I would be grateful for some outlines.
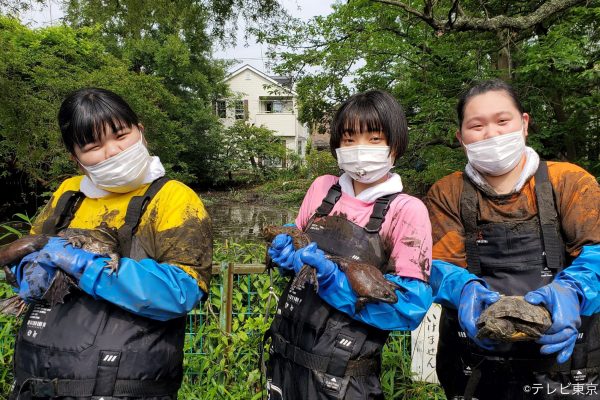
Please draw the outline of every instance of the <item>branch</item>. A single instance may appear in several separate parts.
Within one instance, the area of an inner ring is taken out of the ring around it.
[[[459,11],[456,21],[452,24],[448,24],[447,21],[433,19],[432,9],[429,14],[423,13],[398,0],[371,0],[372,2],[390,5],[403,9],[408,13],[420,19],[439,32],[444,33],[452,31],[483,31],[498,32],[508,28],[509,29],[519,31],[528,29],[556,14],[567,10],[572,7],[586,2],[586,0],[549,0],[540,5],[536,10],[525,16],[513,16],[499,15],[492,18],[484,18],[464,16]],[[425,12],[429,10],[430,2],[426,2]],[[455,0],[454,4],[459,3]]]
[[[423,14],[419,11],[400,1],[394,0],[371,0],[372,2],[390,5],[398,7],[415,16],[425,22],[437,31],[444,30],[444,23],[436,20],[433,16],[433,4],[430,2],[426,2]]]
[[[474,30],[498,32],[507,28],[519,31],[528,29],[536,25],[541,23],[548,18],[558,13],[565,11],[570,8],[579,4],[587,2],[584,0],[551,0],[544,3],[534,11],[528,15],[522,16],[509,17],[501,15],[489,19],[466,17],[459,17],[454,25],[454,29],[458,31],[465,31]]]

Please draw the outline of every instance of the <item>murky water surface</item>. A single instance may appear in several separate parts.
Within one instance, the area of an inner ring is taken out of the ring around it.
[[[231,202],[224,199],[210,199],[206,206],[213,223],[213,235],[216,240],[222,240],[227,239],[237,241],[244,241],[259,242],[263,241],[261,234],[261,229],[267,225],[282,225],[286,223],[293,223],[296,216],[296,212],[287,209],[269,205],[235,202]]]

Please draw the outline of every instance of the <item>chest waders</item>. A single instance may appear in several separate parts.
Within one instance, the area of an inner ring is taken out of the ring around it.
[[[582,323],[572,357],[564,364],[556,364],[556,354],[542,355],[539,351],[541,346],[533,342],[518,342],[506,345],[501,352],[490,352],[476,346],[460,327],[456,310],[443,308],[441,319],[437,358],[437,375],[449,399],[507,399],[511,400],[528,399],[600,399],[600,395],[577,396],[578,391],[585,393],[599,383],[598,374],[600,363],[600,325],[598,316],[581,317]],[[480,224],[477,220],[478,204],[478,191],[464,174],[464,187],[461,199],[461,217],[465,230],[465,245],[468,270],[485,279],[491,289],[506,295],[523,295],[551,282],[556,274],[565,267],[567,257],[560,231],[560,224],[555,205],[553,190],[549,181],[546,163],[541,161],[535,176],[535,188],[538,216],[528,221]]]
[[[15,387],[10,398],[23,400],[55,398],[70,399],[115,399],[120,398],[175,399],[182,379],[183,346],[185,329],[185,317],[162,322],[135,315],[101,299],[96,299],[81,291],[76,289],[65,299],[65,303],[51,307],[43,303],[36,304],[28,310],[18,335],[14,356]],[[128,206],[124,225],[118,230],[122,257],[130,254],[133,235],[148,204],[169,179],[162,177],[151,184],[144,195],[133,197]],[[81,192],[71,191],[63,194],[59,199],[53,216],[44,222],[43,233],[52,235],[68,227],[84,197]]]
[[[266,336],[271,338],[270,354],[267,372],[269,399],[276,400],[307,399],[311,400],[330,399],[382,399],[383,395],[378,377],[381,363],[381,351],[389,333],[355,320],[324,302],[311,284],[306,284],[304,289],[292,289],[290,280],[281,297],[273,322]],[[339,215],[333,216],[329,215],[341,194],[341,187],[336,183],[330,189],[325,199],[310,220],[305,231],[320,249],[329,254],[357,260],[377,266],[383,273],[394,272],[394,268],[388,266],[389,253],[384,248],[379,233],[390,203],[398,194],[388,195],[377,200],[367,225],[363,228]]]

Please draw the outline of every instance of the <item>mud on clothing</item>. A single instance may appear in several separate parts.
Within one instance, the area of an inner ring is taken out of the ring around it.
[[[289,283],[282,295],[274,321],[267,335],[271,338],[268,378],[270,399],[382,399],[383,395],[378,377],[380,366],[381,351],[389,332],[377,326],[392,325],[399,329],[406,329],[418,325],[431,303],[431,294],[427,284],[419,279],[394,276],[401,284],[403,291],[396,291],[400,300],[394,305],[370,302],[362,311],[355,313],[353,304],[340,311],[320,298],[326,290],[332,292],[327,296],[335,296],[335,292],[349,289],[342,287],[321,287],[317,295],[312,285],[306,284],[304,289],[294,289]],[[374,204],[360,201],[332,187],[338,180],[332,176],[323,176],[316,180],[307,193],[296,222],[322,249],[331,254],[363,260],[379,267],[382,272],[395,274],[398,268],[407,271],[413,276],[424,277],[421,265],[429,267],[429,224],[426,211],[420,201],[407,195],[400,194],[391,201],[380,231],[369,232],[364,228],[373,213]],[[332,191],[338,191],[338,200],[331,202],[332,207],[324,213],[320,206]],[[397,243],[403,243],[402,250],[392,247]],[[386,309],[386,313],[378,313],[377,308]],[[399,238],[392,235],[405,235]]]
[[[578,256],[583,245],[600,244],[600,191],[596,179],[580,167],[569,163],[555,162],[547,162],[550,182],[554,191],[556,208],[558,214],[566,251],[573,258]],[[467,266],[466,260],[464,228],[461,219],[460,200],[463,188],[463,172],[456,172],[441,179],[433,185],[428,193],[425,201],[428,208],[432,226],[433,246],[433,259],[445,261],[463,267]],[[479,224],[529,221],[537,217],[537,206],[535,192],[535,179],[532,177],[519,192],[507,195],[495,195],[477,190],[479,208],[478,215]]]
[[[212,243],[208,238],[212,237],[212,229],[210,220],[202,202],[192,190],[182,183],[172,180],[167,182],[146,208],[133,239],[131,258],[138,260],[145,258],[151,258],[161,263],[177,266],[189,274],[198,282],[198,285],[206,294],[211,277]],[[132,192],[121,194],[115,193],[99,198],[85,198],[79,208],[69,228],[93,229],[104,222],[110,227],[118,228],[123,224],[126,211],[131,198],[142,195],[150,185],[144,185]],[[31,230],[32,235],[41,232],[44,221],[53,214],[59,198],[66,191],[77,191],[83,176],[77,176],[64,181],[52,196],[48,204],[36,220]]]
[[[532,177],[519,192],[503,195],[486,192],[480,187],[474,190],[473,202],[476,206],[476,233],[470,241],[476,243],[480,268],[471,261],[467,262],[466,244],[469,239],[468,223],[465,219],[465,199],[470,195],[462,196],[468,185],[462,173],[455,173],[439,180],[430,190],[426,199],[432,223],[434,245],[433,252],[435,266],[438,260],[468,269],[482,277],[493,289],[505,294],[524,294],[552,281],[557,271],[556,267],[546,262],[535,189],[536,178]],[[550,391],[570,383],[598,384],[598,370],[600,357],[599,322],[598,315],[592,315],[583,306],[581,336],[570,361],[558,366],[555,361],[556,355],[544,356],[539,353],[540,345],[530,342],[516,343],[501,353],[487,352],[474,345],[459,328],[455,309],[444,307],[440,331],[437,372],[448,397],[461,396],[467,391],[473,392],[475,387],[469,387],[469,379],[475,372],[481,376],[474,398],[485,399],[573,398],[573,386],[563,398],[559,393],[533,396],[532,392],[523,391],[524,386],[538,384],[550,386]],[[584,246],[597,246],[600,242],[600,189],[595,179],[582,169],[572,164],[547,162],[549,181],[551,185],[557,225],[563,244],[559,268],[568,267],[573,259],[579,256]],[[436,287],[434,291],[447,291],[453,289]],[[596,395],[581,398],[600,398]]]
[[[426,209],[421,201],[416,198],[401,192],[391,204],[379,233],[386,248],[390,250],[388,262],[391,270],[398,276],[418,279],[427,282],[430,270],[431,252],[431,227]],[[316,179],[307,191],[295,222],[298,228],[305,229],[309,220],[313,215],[325,197],[331,185],[337,183],[339,178],[331,175],[325,175]],[[339,215],[360,226],[364,227],[368,221],[374,206],[374,202],[364,202],[343,192],[339,200],[332,209],[330,215]]]
[[[17,340],[14,365],[18,386],[23,386],[18,398],[23,400],[52,398],[71,399],[135,399],[158,400],[175,399],[182,379],[183,349],[185,329],[185,311],[164,320],[147,318],[130,312],[118,301],[125,285],[131,285],[144,296],[158,296],[145,304],[136,305],[142,310],[155,303],[178,302],[169,298],[174,292],[191,288],[184,281],[205,292],[208,290],[212,253],[212,240],[210,220],[198,196],[186,186],[176,181],[168,181],[149,202],[134,234],[129,255],[121,259],[121,273],[107,278],[102,268],[90,272],[86,270],[79,283],[86,293],[74,288],[63,304],[52,307],[38,303],[28,311]],[[123,223],[128,205],[133,197],[143,195],[150,185],[145,185],[135,191],[123,194],[113,194],[97,199],[83,198],[69,226],[73,228],[92,229],[103,223],[118,229]],[[32,233],[40,233],[46,220],[53,216],[61,195],[69,190],[77,191],[82,177],[74,177],[63,182],[33,226]],[[142,277],[139,281],[128,281],[125,276],[125,268],[143,268],[143,273],[128,275]],[[114,303],[97,298],[95,290],[104,294],[114,292]],[[149,282],[158,285],[156,290],[143,289]],[[183,285],[170,287],[166,282]],[[18,387],[13,394],[14,399],[19,391]],[[186,295],[178,292],[177,298]]]

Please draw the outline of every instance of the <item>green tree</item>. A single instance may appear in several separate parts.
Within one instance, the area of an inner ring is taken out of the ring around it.
[[[238,121],[223,131],[222,140],[223,146],[219,156],[221,163],[229,181],[233,181],[233,172],[237,170],[242,170],[250,167],[255,174],[261,176],[269,169],[271,165],[283,160],[286,154],[286,149],[281,140],[274,135],[275,132],[263,126],[259,126],[250,125],[244,121]]]
[[[189,182],[192,178],[190,170],[182,160],[189,150],[185,145],[189,131],[177,115],[169,112],[185,106],[185,101],[171,93],[165,86],[161,77],[131,72],[129,64],[108,53],[94,28],[73,29],[63,26],[32,30],[20,24],[16,19],[0,16],[0,145],[0,179],[3,185],[13,188],[2,193],[2,204],[22,207],[24,203],[35,207],[35,195],[52,189],[67,176],[76,172],[76,164],[69,158],[61,144],[56,118],[59,106],[66,95],[72,91],[85,86],[105,87],[119,93],[132,105],[144,123],[151,148],[178,177]]]
[[[0,13],[5,15],[16,16],[20,13],[28,10],[32,8],[34,3],[41,4],[45,1],[43,0],[28,1],[18,0],[0,0]]]
[[[275,26],[261,35],[259,39],[270,44],[273,56],[279,60],[277,72],[296,76],[301,120],[312,125],[326,121],[338,104],[352,92],[374,88],[388,90],[398,98],[406,110],[410,126],[411,146],[398,165],[405,171],[415,171],[429,181],[464,165],[464,158],[454,137],[456,127],[454,107],[459,93],[475,80],[499,76],[512,81],[534,118],[530,143],[547,158],[567,159],[581,163],[600,174],[597,139],[600,114],[597,104],[599,81],[599,1],[559,0],[511,2],[501,1],[437,1],[351,0],[334,4],[334,12],[327,16],[318,16],[305,23],[297,20],[282,29]],[[451,151],[427,151],[431,146],[443,146]]]
[[[226,89],[223,80],[225,72],[224,65],[211,59],[212,39],[208,33],[209,13],[202,3],[183,0],[146,2],[135,0],[104,1],[96,0],[65,0],[66,22],[78,29],[90,27],[98,30],[100,39],[109,53],[127,64],[128,70],[138,75],[160,77],[164,86],[177,101],[163,104],[162,109],[169,118],[178,122],[177,135],[171,137],[171,143],[163,143],[178,148],[179,159],[174,162],[174,170],[192,173],[199,182],[210,182],[214,166],[207,155],[215,152],[219,145],[214,133],[218,127],[212,106],[213,100],[222,96]]]
[[[224,81],[226,64],[211,58],[214,43],[231,43],[236,35],[238,20],[243,17],[249,28],[260,25],[265,21],[285,17],[285,12],[276,0],[218,0],[196,1],[183,0],[167,1],[111,0],[65,0],[66,20],[73,27],[95,27],[99,30],[101,39],[110,54],[128,63],[129,70],[138,74],[161,77],[164,85],[179,101],[175,104],[164,104],[164,111],[180,124],[176,146],[183,147],[175,169],[191,172],[199,183],[211,183],[219,166],[217,155],[221,146],[218,124],[213,113],[214,100],[225,97],[227,89]]]

